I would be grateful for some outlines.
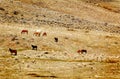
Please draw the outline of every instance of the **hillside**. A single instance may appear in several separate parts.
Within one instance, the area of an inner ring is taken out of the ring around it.
[[[80,29],[95,30],[99,30],[114,33],[120,33],[119,28],[120,28],[119,26],[120,18],[119,13],[112,12],[103,8],[92,5],[88,3],[83,2],[78,0],[74,1],[70,0],[67,1],[63,0],[56,1],[46,0],[19,0],[21,1],[15,0],[6,1],[1,1],[0,7],[1,7],[0,13],[1,15],[1,22],[4,23],[15,23],[32,25],[40,26],[41,24],[45,25],[44,24],[52,26],[73,27],[72,28]],[[111,16],[111,20],[110,18]]]
[[[103,23],[104,22],[118,23],[116,24],[120,23],[119,20],[119,14],[116,14],[120,12],[119,11],[120,4],[119,6],[120,1],[118,0],[92,0],[94,1],[90,0],[66,0],[68,1],[62,0],[57,1],[59,0],[50,1],[52,0],[38,0],[34,1],[36,0],[31,1],[33,0],[29,0],[25,2],[28,2],[29,2],[33,4],[33,5],[37,5],[39,7],[47,8],[53,10],[65,13],[71,14],[90,21],[101,22]],[[89,3],[91,4],[95,4],[93,5],[89,5]],[[110,17],[112,16],[112,17],[110,20],[109,17]],[[25,1],[23,0],[24,3]],[[101,16],[103,17],[98,17]],[[109,12],[110,11],[112,12]]]
[[[120,79],[120,23],[120,19],[119,7],[120,0],[0,0],[0,79]]]

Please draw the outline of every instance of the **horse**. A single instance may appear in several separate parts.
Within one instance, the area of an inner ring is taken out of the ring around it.
[[[47,36],[47,33],[45,32],[43,32],[42,36]]]
[[[14,49],[9,48],[9,50],[12,56],[13,55],[17,55],[17,50],[12,50]]]
[[[25,33],[28,34],[28,30],[23,30],[22,29],[21,34]]]
[[[41,32],[41,30],[39,29],[37,30],[35,31],[37,32]]]
[[[54,37],[55,42],[58,42],[58,38],[56,37]]]
[[[79,50],[76,52],[80,54],[81,52],[81,54],[86,53],[87,53],[87,50],[83,49],[81,50]]]
[[[34,34],[32,35],[39,36],[40,36],[41,33],[39,32],[34,32]]]
[[[32,49],[33,50],[37,50],[37,46],[35,45],[31,45]]]

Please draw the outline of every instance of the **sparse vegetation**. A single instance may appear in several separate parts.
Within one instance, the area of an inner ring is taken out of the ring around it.
[[[120,19],[118,6],[115,0],[11,0],[5,0],[7,1],[2,0],[0,4],[0,43],[0,79],[32,79],[36,78],[51,79],[55,78],[55,79],[59,78],[66,79],[94,79],[98,78],[107,79],[120,78],[120,54],[119,56],[120,50],[120,29],[119,24]],[[33,35],[36,30],[41,30],[43,34],[45,31],[48,36],[42,36],[42,34],[38,37]],[[10,48],[17,50],[17,55],[13,56],[9,51],[9,47]],[[22,29],[26,29],[30,32],[27,34],[21,34]],[[82,49],[86,49],[87,53],[77,53],[77,51]],[[37,50],[32,50],[31,44],[37,46]],[[59,41],[54,39],[55,37],[60,39]],[[117,13],[113,12],[116,11]]]
[[[104,62],[109,63],[116,63],[120,62],[119,59],[111,58],[106,59]]]
[[[31,74],[26,74],[34,77],[40,77],[43,78],[41,77],[46,78],[58,78],[55,76],[42,76],[35,73],[29,73]]]

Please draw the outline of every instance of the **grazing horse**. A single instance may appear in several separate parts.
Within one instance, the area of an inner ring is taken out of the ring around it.
[[[43,32],[42,36],[47,36],[47,33],[45,32]]]
[[[84,54],[82,53],[87,53],[87,50],[83,49],[82,50],[78,50],[77,53],[79,53]]]
[[[12,50],[14,49],[9,48],[9,50],[12,56],[13,55],[17,55],[17,50]]]
[[[37,46],[35,45],[30,45],[32,46],[32,50],[37,50]]]
[[[56,37],[54,38],[55,42],[58,42],[58,38]]]
[[[22,29],[21,34],[25,33],[28,34],[28,30],[23,30]]]
[[[41,33],[39,32],[34,32],[34,34],[32,35],[39,36],[40,36]]]

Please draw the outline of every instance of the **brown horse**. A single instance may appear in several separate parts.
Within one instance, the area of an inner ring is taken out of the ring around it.
[[[86,53],[87,53],[87,50],[83,49],[81,50],[79,50],[76,52],[80,54],[81,52],[81,54]]]
[[[17,55],[17,50],[12,50],[14,49],[9,48],[9,50],[12,56],[13,55]]]
[[[28,34],[28,30],[23,30],[22,29],[21,34],[25,33]]]
[[[39,32],[34,32],[34,34],[32,35],[39,36],[40,36],[41,33]]]
[[[47,36],[47,33],[45,32],[43,32],[42,36]]]

